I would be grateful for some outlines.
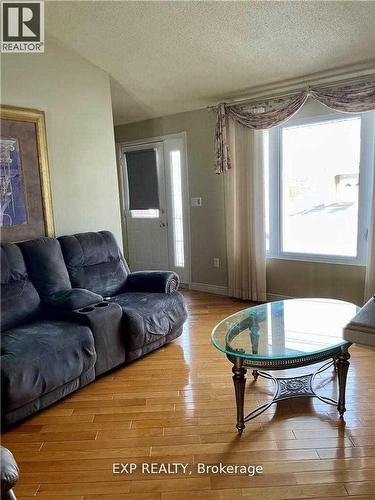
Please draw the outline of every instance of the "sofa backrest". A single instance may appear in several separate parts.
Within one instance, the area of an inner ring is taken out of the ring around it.
[[[40,298],[37,291],[29,278],[24,259],[20,248],[15,244],[9,243],[1,244],[1,330],[5,331],[25,323],[37,320],[40,315]]]
[[[112,233],[108,231],[101,231],[99,232],[93,232],[81,233],[70,236],[65,236],[58,238],[60,242],[63,255],[69,274],[72,286],[90,290],[105,297],[115,295],[121,291],[125,284],[129,270],[126,262],[123,257],[114,237]]]
[[[59,241],[57,239],[45,237],[40,238],[23,242],[19,244],[25,260],[29,275],[43,300],[56,293],[68,290],[72,288],[68,272],[64,260]]]

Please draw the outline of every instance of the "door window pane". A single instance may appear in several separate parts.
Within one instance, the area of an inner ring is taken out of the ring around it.
[[[160,208],[159,203],[157,164],[156,150],[152,149],[144,149],[142,150],[126,152],[126,159],[129,199],[129,209],[133,211],[146,211],[151,209],[155,210]]]
[[[182,185],[181,174],[181,154],[179,150],[170,151],[171,177],[172,200],[173,220],[174,255],[174,265],[177,267],[184,267],[184,246],[183,223]]]
[[[157,209],[149,209],[147,210],[132,210],[130,211],[132,219],[133,218],[140,218],[144,219],[151,218],[159,218],[159,210]]]
[[[281,201],[282,205],[281,226],[281,247],[283,252],[324,255],[332,255],[353,257],[357,256],[358,202],[361,120],[358,116],[352,118],[320,122],[282,128],[281,147]]]

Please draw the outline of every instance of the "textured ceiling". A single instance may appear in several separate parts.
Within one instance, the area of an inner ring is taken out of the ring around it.
[[[213,2],[209,1],[195,2],[174,1],[170,2],[86,1],[67,2],[49,1],[46,6],[46,30],[53,36],[110,74],[112,79],[112,97],[115,123],[125,123],[199,108],[252,87],[311,74],[365,61],[375,58],[375,2],[347,1],[294,1],[284,2],[262,1]]]

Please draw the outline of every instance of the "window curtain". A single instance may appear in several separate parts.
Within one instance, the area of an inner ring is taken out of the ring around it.
[[[263,132],[247,128],[235,122],[229,122],[229,143],[232,156],[233,167],[224,180],[225,186],[225,204],[228,266],[228,289],[230,296],[253,301],[266,301],[266,284],[265,229],[264,199]]]
[[[312,97],[327,106],[337,111],[354,113],[375,110],[375,79],[373,80],[365,80],[347,85],[341,85],[318,87],[310,87],[293,95],[261,101],[255,103],[231,104],[222,103],[216,108],[217,114],[216,131],[215,135],[216,141],[215,145],[216,151],[216,173],[221,174],[231,168],[230,149],[227,139],[227,131],[228,121],[233,121],[251,129],[267,129],[278,125],[290,118],[299,110],[306,101],[308,97]]]
[[[350,84],[311,87],[284,97],[268,99],[252,103],[230,104],[222,103],[216,107],[217,117],[215,133],[215,168],[217,175],[225,172],[226,220],[229,295],[236,297],[256,301],[266,301],[266,263],[264,213],[264,178],[263,165],[262,130],[277,126],[292,117],[310,97],[337,111],[354,113],[375,110],[375,75]],[[370,234],[372,239],[371,254],[367,271],[366,294],[375,292],[375,207],[374,205],[373,224]]]

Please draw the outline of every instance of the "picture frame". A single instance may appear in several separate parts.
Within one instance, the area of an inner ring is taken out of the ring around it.
[[[1,127],[0,132],[0,219],[1,239],[5,242],[18,242],[43,236],[54,237],[55,232],[49,168],[45,120],[44,111],[1,105],[0,110]]]

